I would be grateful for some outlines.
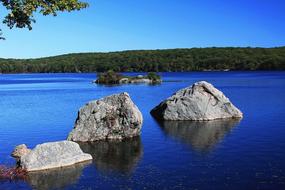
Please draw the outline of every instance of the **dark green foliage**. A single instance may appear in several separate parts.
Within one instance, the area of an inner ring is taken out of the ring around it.
[[[106,53],[88,53],[72,54],[36,59],[0,59],[0,73],[45,73],[78,72],[105,72],[112,69],[115,72],[143,72],[191,71],[214,70],[285,70],[285,47],[280,47],[278,48],[203,48],[181,49],[159,50],[129,51]]]
[[[159,75],[153,72],[148,73],[148,75],[144,76],[143,75],[133,76],[126,76],[119,73],[112,71],[114,70],[109,70],[109,71],[101,73],[98,73],[98,76],[96,81],[95,82],[95,83],[100,84],[112,85],[113,84],[121,84],[136,83],[140,83],[140,79],[149,79],[153,82],[151,83],[160,83],[161,81],[161,79]],[[120,80],[123,79],[123,81]]]
[[[32,29],[32,25],[35,21],[34,16],[33,18],[34,13],[38,12],[43,15],[51,15],[56,16],[58,12],[70,11],[79,10],[88,6],[88,4],[84,2],[77,0],[0,0],[0,2],[3,6],[3,7],[7,9],[8,13],[5,17],[3,21],[9,28],[17,27],[18,28],[27,28],[30,30]],[[2,34],[0,29],[0,40],[5,38],[1,36]]]
[[[119,84],[119,82],[122,77],[123,76],[119,73],[117,73],[111,70],[108,71],[103,73],[99,73],[98,76],[97,80],[96,81],[97,84]]]
[[[158,74],[154,72],[150,72],[147,74],[147,78],[151,80],[155,83],[156,82],[160,82],[161,80],[160,74],[159,76]]]

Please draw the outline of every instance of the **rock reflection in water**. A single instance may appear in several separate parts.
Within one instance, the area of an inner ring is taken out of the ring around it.
[[[140,160],[143,154],[143,149],[140,137],[136,137],[138,138],[134,138],[122,141],[103,141],[84,143],[79,143],[83,151],[92,155],[93,157],[93,161],[97,169],[103,173],[110,172],[118,172],[126,174],[132,173],[132,172]]]
[[[181,141],[184,143],[191,145],[193,149],[202,152],[207,152],[213,149],[216,144],[223,139],[226,134],[230,132],[232,128],[238,124],[240,120],[238,119],[228,119],[224,120],[204,121],[203,122],[193,121],[163,121],[159,122],[160,126],[167,135],[173,138]]]
[[[86,161],[88,162],[80,163],[76,164],[72,166],[61,168],[48,170],[33,172],[29,173],[27,181],[31,185],[33,189],[47,190],[58,189],[63,189],[72,184],[76,183],[79,179],[81,175],[84,168],[91,163],[93,162],[91,161]]]

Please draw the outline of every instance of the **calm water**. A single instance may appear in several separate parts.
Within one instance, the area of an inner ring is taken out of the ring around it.
[[[96,78],[96,74],[42,74],[0,75],[0,164],[14,166],[14,160],[9,156],[15,145],[24,143],[31,147],[43,142],[64,140],[72,128],[77,114],[77,110],[88,101],[124,91],[128,92],[143,114],[144,122],[141,137],[123,142],[99,142],[88,144],[80,144],[83,150],[92,154],[95,158],[93,163],[86,163],[63,169],[32,174],[26,182],[20,181],[16,182],[0,181],[0,189],[145,189],[271,189],[285,189],[285,72],[204,72],[200,73],[163,73],[163,79],[169,81],[157,86],[141,85],[130,85],[110,87],[93,85],[91,81]],[[244,118],[239,121],[221,121],[201,123],[189,122],[171,122],[157,123],[148,112],[162,100],[168,97],[178,90],[201,80],[207,80],[223,91],[244,114]]]

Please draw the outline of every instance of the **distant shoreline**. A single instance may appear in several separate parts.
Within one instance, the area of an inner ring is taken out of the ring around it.
[[[51,57],[32,59],[0,59],[0,73],[81,73],[104,72],[109,70],[113,70],[116,72],[182,72],[205,71],[239,71],[272,70],[285,70],[285,47],[267,48],[217,48],[201,48],[157,50],[144,50],[128,51],[104,53],[87,53],[69,54]]]
[[[230,71],[188,71],[166,72],[157,72],[160,73],[228,73],[243,72],[253,73],[256,72],[285,72],[285,70],[232,70]],[[0,73],[0,77],[2,75],[15,75],[36,74],[91,74],[97,74],[97,72],[87,72],[81,73],[83,72],[78,73],[74,72],[68,72],[62,73],[64,72],[60,72],[54,73],[48,72],[46,73]],[[143,74],[148,72],[120,72],[123,73],[131,73],[138,74],[142,73]],[[170,82],[168,81],[163,81],[166,82]]]

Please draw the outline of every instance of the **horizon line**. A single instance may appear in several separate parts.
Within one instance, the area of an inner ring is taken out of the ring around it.
[[[216,46],[198,47],[194,47],[184,48],[186,47],[180,48],[167,48],[149,49],[127,49],[123,50],[105,51],[94,51],[78,52],[74,52],[59,54],[43,56],[38,57],[22,58],[14,58],[10,57],[6,58],[0,57],[0,59],[4,59],[7,60],[11,59],[16,60],[23,60],[36,59],[51,58],[61,56],[76,54],[87,54],[91,53],[98,54],[118,53],[122,52],[141,51],[159,51],[170,50],[189,49],[199,49],[218,48],[242,48],[261,49],[268,49],[281,48],[285,48],[285,44],[281,46],[264,47],[258,46]]]

